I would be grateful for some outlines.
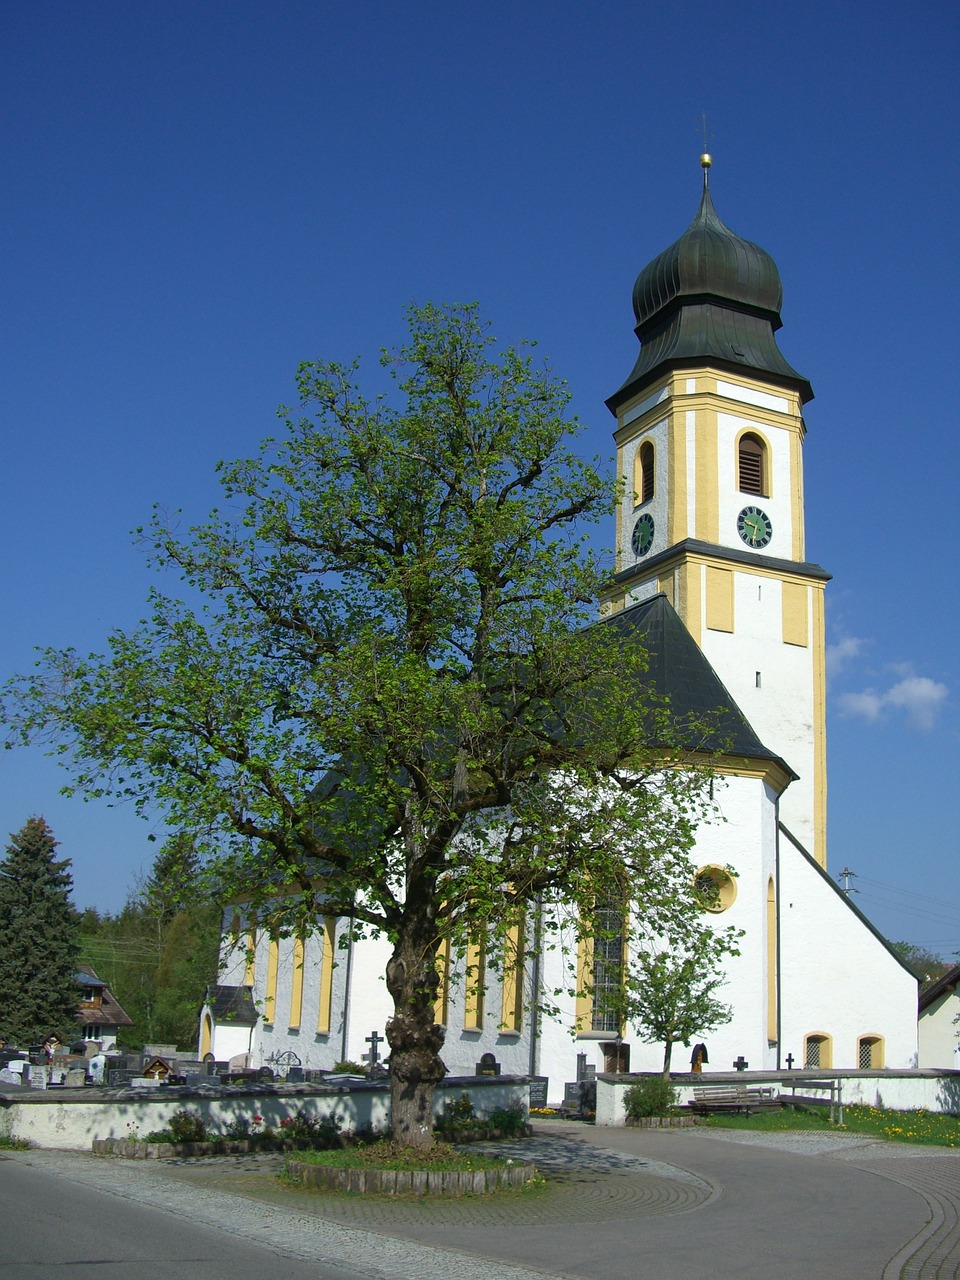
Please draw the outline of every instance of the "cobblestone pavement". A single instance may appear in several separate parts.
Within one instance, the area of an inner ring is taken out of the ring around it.
[[[81,1153],[33,1151],[11,1157],[103,1190],[220,1227],[289,1256],[346,1266],[364,1275],[430,1280],[435,1276],[461,1280],[528,1280],[604,1273],[588,1258],[568,1258],[561,1249],[511,1254],[514,1242],[580,1224],[586,1233],[596,1223],[597,1233],[642,1243],[645,1222],[685,1217],[686,1224],[676,1242],[712,1232],[723,1216],[701,1220],[701,1209],[731,1213],[720,1202],[737,1176],[737,1161],[718,1157],[719,1143],[751,1148],[761,1154],[809,1157],[839,1167],[855,1169],[904,1187],[924,1202],[904,1220],[914,1234],[870,1280],[960,1280],[960,1151],[894,1144],[844,1134],[795,1132],[767,1134],[702,1129],[686,1132],[682,1143],[646,1140],[635,1131],[605,1130],[547,1122],[537,1126],[539,1136],[498,1152],[534,1162],[549,1175],[548,1186],[531,1192],[459,1199],[416,1200],[323,1195],[279,1182],[284,1157],[272,1154],[142,1163],[94,1158]],[[684,1167],[648,1156],[650,1147],[661,1155],[682,1154]],[[661,1253],[658,1274],[673,1276]],[[714,1172],[711,1176],[698,1167],[697,1152]],[[860,1184],[862,1197],[870,1199],[869,1182]],[[742,1272],[722,1270],[709,1273],[720,1277]],[[835,1275],[871,1275],[844,1269]],[[786,1274],[804,1276],[802,1268]]]

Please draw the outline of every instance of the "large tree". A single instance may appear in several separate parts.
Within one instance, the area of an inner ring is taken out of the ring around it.
[[[56,858],[57,842],[43,817],[31,817],[8,845],[6,856],[0,863],[0,1013],[0,1032],[8,1042],[24,1047],[54,1033],[65,1040],[76,1027],[80,993],[77,977],[79,917],[71,902],[70,860]]]
[[[573,918],[589,932],[598,908],[633,902],[659,934],[680,937],[695,911],[686,852],[704,802],[703,775],[680,766],[696,730],[679,734],[667,708],[643,692],[644,654],[596,620],[596,600],[611,567],[588,549],[590,527],[615,510],[614,482],[568,447],[578,425],[566,415],[566,389],[524,349],[500,349],[473,307],[427,307],[411,309],[407,346],[382,358],[395,388],[370,400],[357,385],[356,365],[308,363],[298,370],[299,408],[284,412],[284,437],[265,442],[256,458],[220,467],[229,510],[183,533],[159,517],[143,535],[158,566],[181,574],[200,607],[155,591],[151,617],[133,632],[112,634],[106,657],[47,651],[36,675],[15,684],[6,714],[17,738],[48,737],[74,767],[74,790],[124,795],[189,836],[224,890],[242,897],[270,930],[307,928],[321,911],[388,934],[394,948],[385,974],[395,1011],[388,1025],[394,1133],[410,1143],[430,1142],[433,1090],[443,1075],[442,1030],[434,1021],[438,950],[445,938],[459,946],[479,930],[508,930],[536,900],[555,923]]]

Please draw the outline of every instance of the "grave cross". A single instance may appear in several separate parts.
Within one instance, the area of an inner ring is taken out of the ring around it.
[[[374,1071],[379,1062],[379,1056],[378,1047],[384,1038],[379,1036],[378,1032],[375,1029],[370,1036],[366,1037],[366,1042],[371,1046],[365,1058],[368,1063],[370,1072]]]
[[[787,1054],[786,1061],[786,1065],[789,1071],[793,1069],[794,1056],[790,1053]]]
[[[744,1058],[742,1054],[733,1063],[734,1068],[739,1072],[746,1070],[749,1064]]]

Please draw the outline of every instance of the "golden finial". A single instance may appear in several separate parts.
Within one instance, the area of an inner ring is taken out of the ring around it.
[[[707,150],[709,136],[712,131],[708,130],[707,118],[704,112],[701,117],[701,125],[703,136],[703,151],[700,157],[700,165],[703,170],[703,176],[704,188],[706,189],[708,185],[708,171],[712,164],[712,157]]]

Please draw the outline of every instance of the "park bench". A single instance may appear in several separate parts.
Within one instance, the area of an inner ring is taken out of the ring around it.
[[[743,1085],[734,1085],[728,1086],[716,1085],[693,1087],[693,1100],[688,1102],[687,1106],[696,1113],[703,1115],[722,1112],[728,1113],[749,1114],[764,1110],[780,1109],[782,1103],[772,1087],[750,1087]]]

